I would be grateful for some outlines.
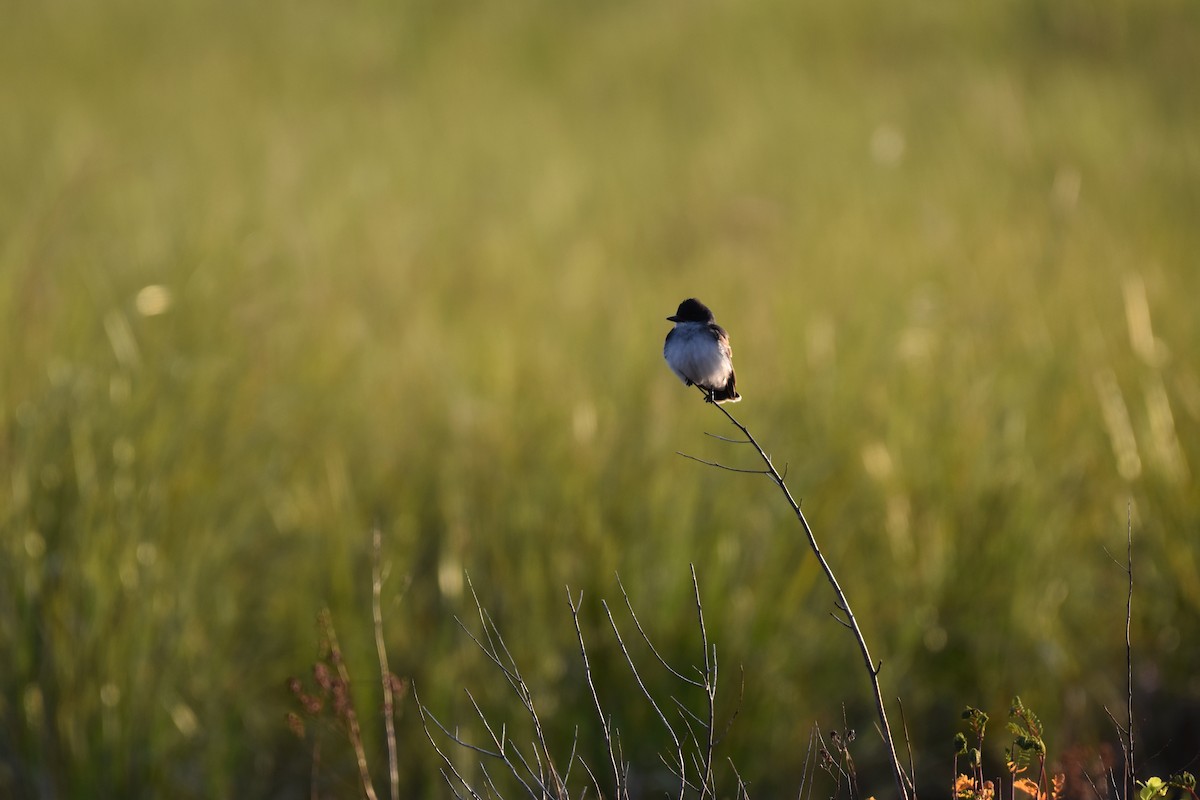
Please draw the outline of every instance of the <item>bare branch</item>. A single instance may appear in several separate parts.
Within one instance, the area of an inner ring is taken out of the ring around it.
[[[1132,607],[1134,584],[1134,578],[1132,552],[1132,530],[1131,501],[1127,501],[1127,551],[1126,568],[1128,584],[1125,633],[1127,678],[1127,726],[1124,778],[1126,800],[1131,800],[1134,783],[1135,769],[1135,749],[1133,707],[1133,678],[1131,632]]]
[[[360,727],[350,692],[350,678],[334,627],[331,614],[326,610],[322,616],[322,623],[331,648],[331,657],[337,668],[342,685],[346,694],[346,708],[343,713],[348,735],[355,754],[365,796],[370,800],[377,800],[377,796],[371,779]]]
[[[587,773],[596,792],[598,798],[603,798],[604,795],[602,790],[599,785],[598,780],[596,776],[586,761],[581,761],[582,766]]]
[[[1104,795],[1103,795],[1093,779],[1087,769],[1082,769],[1082,773],[1092,788],[1097,800],[1104,800]]]
[[[1110,720],[1113,725],[1117,730],[1122,740],[1122,744],[1124,744],[1124,740],[1128,733],[1128,729],[1117,720],[1115,716],[1106,705],[1102,705],[1103,710]]]
[[[704,688],[702,683],[688,678],[669,665],[659,653],[644,630],[634,610],[628,594],[625,589],[618,573],[616,579],[631,616],[639,633],[651,652],[658,661],[668,672],[681,681],[698,688]]]
[[[704,432],[706,435],[718,440],[733,444],[751,444],[750,440],[746,439],[733,439],[709,432]]]
[[[448,785],[457,797],[461,797],[455,788],[455,783],[451,779],[451,775],[468,793],[470,797],[476,800],[483,799],[469,784],[446,753],[439,747],[428,725],[428,720],[432,719],[437,726],[450,740],[463,747],[473,750],[479,749],[460,740],[446,729],[428,710],[425,705],[421,702],[415,684],[413,688],[414,697],[422,722],[422,727],[430,744],[446,766],[441,772]]]
[[[451,732],[428,708],[421,706],[423,723],[428,719],[441,731],[444,736],[455,744],[464,748],[492,758],[503,760],[506,756],[501,752],[493,751],[462,739],[456,730]]]
[[[571,771],[578,758],[579,730],[578,726],[575,726],[571,749],[567,763],[567,767],[562,777],[562,785],[564,790],[570,778]]]
[[[600,601],[606,614],[617,641],[620,649],[624,656],[637,684],[673,740],[677,754],[679,755],[681,773],[684,769],[683,752],[677,735],[655,700],[645,685],[625,644],[606,601]]]
[[[627,795],[624,785],[623,773],[620,767],[611,728],[611,723],[605,716],[595,686],[579,621],[578,615],[583,596],[581,591],[578,600],[573,600],[568,587],[567,593],[568,601],[575,627],[586,678],[601,727],[603,735],[609,755],[614,781],[614,796],[619,800]]]
[[[535,733],[533,741],[521,747],[509,735],[504,725],[493,724],[471,691],[465,692],[486,737],[484,743],[469,742],[457,729],[451,730],[418,701],[423,729],[444,763],[442,774],[457,797],[464,789],[473,800],[502,796],[489,765],[492,760],[500,760],[529,797],[539,800],[569,800],[567,781],[577,761],[587,775],[581,800],[590,785],[599,799],[629,800],[629,764],[624,760],[621,738],[612,718],[606,715],[600,699],[580,620],[583,595],[574,596],[567,587],[567,598],[587,682],[608,753],[613,783],[613,793],[602,790],[595,772],[579,755],[579,731],[576,727],[564,775],[552,755],[530,691],[500,630],[470,586],[482,630],[472,632],[460,618],[456,620],[471,641],[504,676],[531,720]],[[666,672],[689,687],[702,690],[707,702],[706,712],[694,713],[675,696],[670,699],[677,707],[687,733],[682,732],[654,698],[607,601],[600,602],[619,647],[640,690],[671,737],[675,753],[666,752],[659,757],[678,781],[677,799],[713,800],[716,796],[715,749],[736,715],[731,716],[719,738],[715,722],[715,700],[719,667],[716,649],[708,637],[695,567],[691,569],[703,665],[695,666],[697,679],[671,667],[656,648],[637,615],[630,597],[617,575],[625,604],[643,641]],[[478,778],[472,785],[434,741],[442,738],[480,757]],[[740,784],[739,797],[744,795],[744,785]]]
[[[834,619],[837,623],[850,630],[853,631],[854,627],[848,622],[840,618],[832,612],[830,612],[830,617]]]
[[[810,769],[814,775],[819,756],[816,747],[818,743],[819,731],[815,723],[810,730],[809,740],[803,763],[803,771],[801,777],[800,785],[797,795],[797,800],[805,800],[805,787],[809,790],[808,795],[811,799],[814,784],[810,782]]]
[[[696,724],[705,725],[705,721],[692,711],[686,707],[684,703],[673,695],[671,699],[676,706],[678,712],[683,719],[691,734],[692,731],[691,724],[688,720],[694,721]],[[692,732],[692,740],[698,744],[698,740]]]
[[[510,683],[515,679],[515,676],[499,658],[497,654],[492,650],[493,646],[491,642],[486,644],[473,634],[463,621],[457,615],[453,618],[463,631],[472,641],[488,658],[496,667],[500,669]],[[467,578],[469,584],[469,575]],[[484,631],[487,632],[486,626]]]
[[[373,530],[373,554],[372,605],[375,640],[378,660],[380,667],[384,706],[384,717],[388,756],[390,788],[392,800],[399,800],[399,777],[397,747],[394,720],[394,700],[392,688],[393,684],[388,663],[383,627],[381,596],[382,588],[382,536],[378,523]]]
[[[1102,546],[1101,548],[1104,553],[1109,557],[1111,561],[1123,571],[1127,571],[1127,564],[1122,562],[1112,555],[1112,554],[1106,546]]]
[[[759,469],[744,469],[731,467],[717,462],[710,461],[685,453],[676,450],[677,455],[716,468],[732,472],[751,474],[760,474],[769,475],[770,471]]]
[[[737,781],[737,791],[735,795],[735,800],[739,800],[741,798],[749,799],[748,789],[739,772],[731,759],[727,759]]]
[[[900,713],[902,729],[904,734],[905,742],[909,760],[908,783],[912,796],[915,796],[916,789],[915,784],[915,767],[914,754],[901,698],[897,695],[896,700]]]
[[[704,654],[704,687],[707,700],[708,718],[705,726],[707,737],[701,781],[703,788],[701,798],[710,792],[715,796],[713,761],[716,743],[715,732],[715,702],[718,670],[715,644],[710,647],[704,617],[698,582],[694,564],[690,564],[698,622]]]
[[[771,459],[745,425],[739,421],[721,404],[713,403],[710,395],[701,389],[707,400],[735,427],[755,449],[766,468],[760,471],[772,480],[780,489],[802,528],[809,546],[835,594],[837,605],[846,614],[846,621],[838,620],[853,632],[870,680],[881,731],[898,793],[898,800],[910,800],[904,772],[897,755],[878,678],[878,672],[864,636],[835,574],[822,553],[816,538],[800,506],[793,497],[784,480],[784,476],[775,468]],[[751,470],[741,470],[679,453],[693,460],[729,471],[740,472],[755,472]]]
[[[744,700],[745,680],[745,675],[744,668],[739,668],[740,677],[738,702],[733,712],[727,721],[721,734],[716,738],[716,743],[720,744],[728,733],[739,714]]]

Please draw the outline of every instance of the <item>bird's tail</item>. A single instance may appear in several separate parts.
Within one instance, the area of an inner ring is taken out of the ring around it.
[[[738,402],[743,398],[736,390],[734,373],[731,371],[728,380],[724,386],[713,390],[712,399],[715,403]]]

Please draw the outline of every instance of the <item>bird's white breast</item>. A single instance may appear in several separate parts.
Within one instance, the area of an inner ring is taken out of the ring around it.
[[[664,355],[670,367],[681,380],[707,386],[721,386],[727,381],[732,365],[730,359],[725,355],[706,325],[692,322],[684,322],[677,325],[664,347]]]

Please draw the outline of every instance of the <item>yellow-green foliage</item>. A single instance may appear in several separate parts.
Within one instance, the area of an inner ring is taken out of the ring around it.
[[[0,794],[50,787],[48,796],[262,796],[279,787],[303,793],[308,755],[285,729],[286,678],[314,661],[317,609],[330,603],[352,666],[370,692],[369,525],[381,523],[390,570],[386,610],[393,664],[447,720],[471,718],[461,687],[501,687],[457,628],[466,569],[565,740],[581,724],[584,747],[596,747],[563,588],[582,589],[595,667],[639,769],[654,770],[664,740],[632,688],[595,604],[621,577],[657,645],[680,667],[697,657],[687,564],[694,561],[733,705],[735,664],[746,666],[745,704],[727,746],[756,796],[786,796],[814,719],[871,727],[865,677],[788,512],[765,480],[716,472],[675,456],[677,449],[738,464],[738,449],[701,435],[723,422],[661,364],[665,318],[685,296],[699,295],[731,332],[744,402],[735,409],[788,473],[880,659],[886,696],[902,696],[915,741],[939,742],[964,701],[996,706],[1020,689],[1051,727],[1070,716],[1080,731],[1110,731],[1098,706],[1123,696],[1124,576],[1103,551],[1121,552],[1131,502],[1140,588],[1133,635],[1163,687],[1195,703],[1200,605],[1200,137],[1200,12],[1184,0],[942,3],[648,2],[16,2],[0,26]],[[434,794],[440,783],[410,708],[400,727],[407,797]],[[868,770],[877,738],[862,734],[856,761]]]

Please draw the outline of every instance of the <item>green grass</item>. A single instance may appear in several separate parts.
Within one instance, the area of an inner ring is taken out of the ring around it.
[[[744,402],[735,411],[782,462],[884,665],[885,692],[902,697],[924,774],[942,780],[961,706],[1002,707],[1019,691],[1056,735],[1086,743],[1115,738],[1100,707],[1123,702],[1124,576],[1103,551],[1120,552],[1132,501],[1139,585],[1133,628],[1144,708],[1197,708],[1200,653],[1200,270],[1199,14],[1186,1],[963,4],[620,3],[124,3],[17,3],[0,31],[0,560],[0,795],[242,797],[306,792],[307,752],[285,729],[286,679],[314,660],[317,610],[330,604],[359,679],[370,684],[369,526],[381,521],[390,565],[388,627],[393,663],[448,720],[470,717],[461,688],[497,682],[451,620],[469,609],[459,578],[466,569],[564,732],[589,721],[563,586],[581,590],[609,697],[632,692],[617,651],[603,644],[599,597],[617,598],[618,572],[657,642],[676,660],[693,657],[688,562],[695,562],[722,664],[746,666],[746,696],[728,748],[756,797],[787,795],[796,785],[810,724],[871,726],[866,683],[793,522],[766,481],[716,472],[675,456],[675,450],[736,462],[739,453],[701,435],[722,420],[672,377],[658,356],[667,316],[685,295],[704,298],[732,333]],[[407,796],[438,796],[440,780],[410,704],[400,729]],[[653,768],[661,740],[630,703],[627,751]],[[137,299],[147,285],[170,291],[166,313],[143,315]],[[1105,412],[1133,432],[1133,449],[1114,444]],[[875,736],[859,733],[860,768],[876,763]],[[1162,713],[1143,732],[1169,739],[1174,719]],[[331,760],[329,779],[352,793],[353,774]]]

